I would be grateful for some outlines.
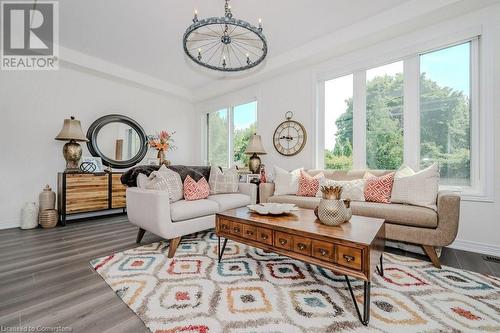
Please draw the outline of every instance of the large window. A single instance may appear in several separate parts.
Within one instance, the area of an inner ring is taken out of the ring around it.
[[[366,164],[369,169],[396,169],[403,163],[403,91],[404,87],[403,68],[403,61],[371,69],[366,72]]]
[[[349,75],[324,81],[324,146],[318,147],[319,151],[324,151],[324,167],[330,169],[368,168],[373,169],[396,169],[404,163],[408,164],[415,169],[424,168],[435,162],[439,164],[441,176],[441,185],[473,187],[478,181],[474,168],[478,166],[477,155],[471,151],[474,138],[472,132],[477,104],[473,102],[477,95],[474,83],[478,81],[478,38],[469,41],[436,50],[407,57],[403,60],[364,70],[358,70]]]
[[[234,164],[240,167],[246,167],[248,163],[248,156],[244,154],[250,138],[256,132],[257,110],[257,101],[233,106],[213,112],[207,114],[207,161],[209,165],[228,167]]]
[[[348,75],[336,79],[330,80],[325,82],[325,120],[324,124],[325,142],[325,169],[350,169],[352,166],[353,126],[353,75]]]
[[[470,185],[470,66],[470,55],[471,47],[470,42],[429,53],[420,56],[420,150],[421,166],[425,167],[437,161],[440,166],[441,180],[442,184],[455,185]]]

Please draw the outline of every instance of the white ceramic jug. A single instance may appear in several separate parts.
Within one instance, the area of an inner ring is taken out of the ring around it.
[[[38,225],[38,208],[35,202],[27,202],[23,207],[21,213],[21,223],[20,228],[23,229],[29,229],[36,228]]]

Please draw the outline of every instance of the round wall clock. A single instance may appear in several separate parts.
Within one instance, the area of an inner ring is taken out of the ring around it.
[[[273,141],[275,149],[281,154],[285,156],[292,156],[298,154],[304,147],[306,143],[307,139],[307,134],[305,129],[303,125],[296,121],[292,120],[293,114],[290,110],[285,115],[286,121],[282,122],[276,129],[274,133]]]

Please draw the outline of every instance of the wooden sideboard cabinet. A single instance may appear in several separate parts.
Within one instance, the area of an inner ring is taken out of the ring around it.
[[[122,209],[125,213],[126,203],[126,186],[121,183],[120,178],[122,173],[109,172],[95,173],[70,173],[62,172],[58,174],[58,206],[61,224],[65,226],[67,215],[92,212],[104,211],[112,209]]]

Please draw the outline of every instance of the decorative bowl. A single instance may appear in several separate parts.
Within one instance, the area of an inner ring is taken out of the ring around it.
[[[261,203],[263,204],[249,205],[247,207],[251,211],[257,213],[261,215],[275,215],[286,214],[299,209],[293,204],[270,203]]]

